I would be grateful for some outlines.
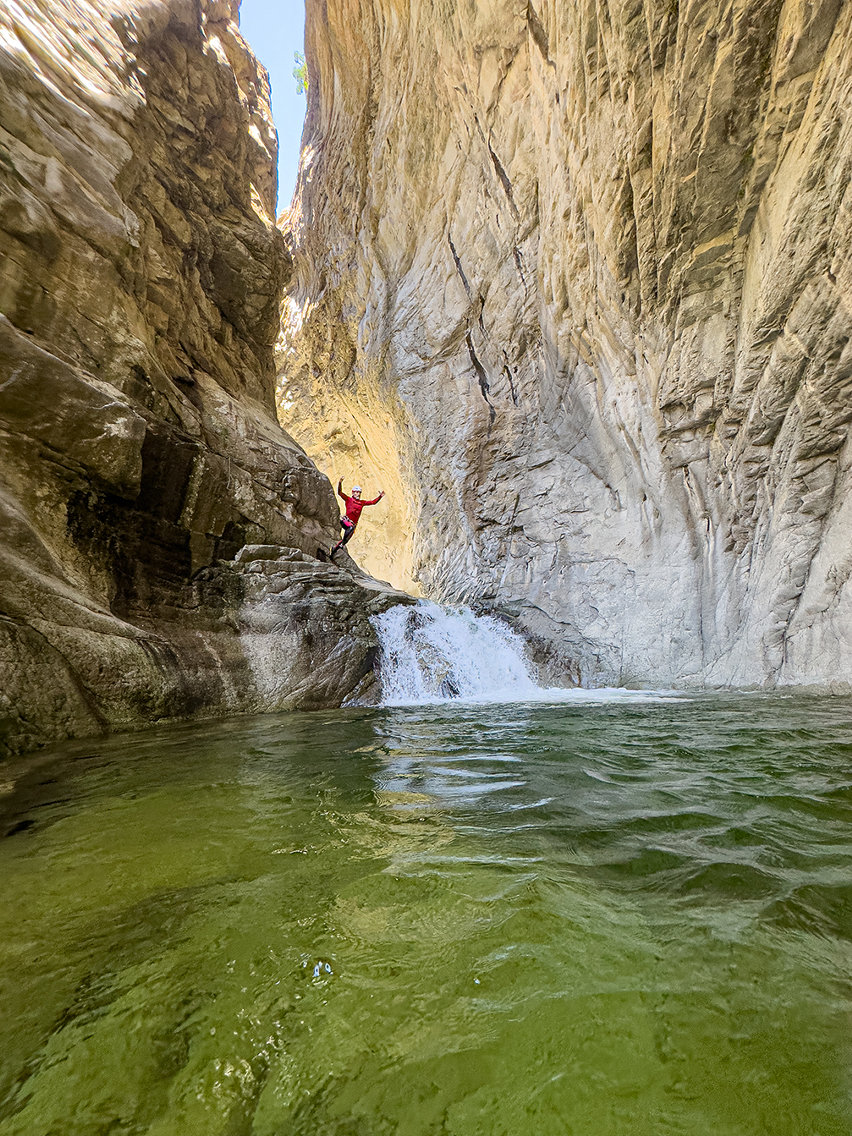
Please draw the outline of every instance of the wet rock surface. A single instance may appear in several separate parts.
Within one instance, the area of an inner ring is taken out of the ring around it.
[[[311,77],[307,131],[297,198],[285,221],[294,264],[279,356],[281,416],[323,468],[367,469],[393,491],[386,502],[398,532],[412,534],[407,554],[381,566],[437,599],[468,599],[506,613],[533,638],[550,679],[657,684],[849,683],[852,678],[852,400],[852,179],[852,8],[847,4],[740,0],[730,5],[641,2],[612,8],[569,2],[449,4],[436,0],[403,10],[393,3],[322,5],[308,1],[306,47]]]
[[[318,563],[313,556],[336,539],[338,512],[332,487],[274,418],[272,348],[278,332],[280,294],[291,264],[274,219],[276,139],[270,116],[268,81],[239,35],[235,3],[156,0],[99,4],[59,0],[48,7],[20,0],[0,11],[0,514],[0,751],[22,751],[54,738],[196,714],[338,703],[363,681],[373,644],[367,615],[385,600],[355,572]],[[271,654],[277,676],[260,673],[261,644],[280,626],[288,647]],[[275,570],[258,576],[245,546],[271,545]]]

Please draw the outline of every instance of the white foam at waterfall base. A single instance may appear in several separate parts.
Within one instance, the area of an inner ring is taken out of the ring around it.
[[[399,605],[372,619],[380,639],[381,653],[379,663],[384,705],[418,704],[456,699],[467,701],[510,701],[534,697],[539,689],[531,677],[523,653],[523,640],[508,627],[493,617],[475,615],[469,608],[447,609],[427,601],[419,601],[416,606]]]
[[[477,616],[468,608],[450,609],[422,599],[415,605],[399,605],[372,619],[380,641],[379,669],[382,689],[382,704],[392,706],[432,704],[456,700],[464,702],[572,701],[645,700],[671,696],[676,692],[652,691],[632,691],[608,688],[595,690],[541,687],[532,676],[522,637],[494,616]]]

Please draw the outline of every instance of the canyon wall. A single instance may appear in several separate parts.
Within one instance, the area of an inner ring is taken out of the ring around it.
[[[335,704],[370,678],[375,637],[366,617],[390,602],[381,588],[315,559],[317,548],[336,539],[338,514],[332,487],[275,420],[273,348],[290,260],[274,221],[276,138],[270,115],[268,81],[238,33],[236,0],[10,1],[0,11],[0,469],[0,752],[19,752],[54,738],[196,714]]]
[[[601,683],[727,684],[852,682],[852,311],[852,3],[796,0],[408,0],[308,0],[306,42],[311,87],[299,185],[284,227],[294,263],[279,353],[279,414],[322,467],[389,489],[385,547],[367,562],[441,600],[471,600],[509,615],[532,639],[552,677]]]

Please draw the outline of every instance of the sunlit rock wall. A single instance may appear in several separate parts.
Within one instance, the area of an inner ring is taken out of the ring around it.
[[[308,0],[306,45],[311,85],[301,175],[286,232],[294,261],[280,354],[282,414],[322,465],[366,464],[372,478],[396,479],[393,525],[401,566],[435,598],[476,600],[509,613],[536,639],[554,674],[600,683],[848,683],[852,677],[852,346],[852,181],[852,3],[737,0],[730,4],[668,0],[607,4],[559,0],[372,0]]]
[[[213,0],[11,1],[0,7],[0,752],[25,749],[49,739],[172,716],[337,702],[368,672],[374,639],[365,616],[376,597],[312,556],[337,536],[337,513],[332,488],[274,419],[273,349],[289,259],[274,220],[276,136],[270,119],[268,81],[238,34],[235,3]]]

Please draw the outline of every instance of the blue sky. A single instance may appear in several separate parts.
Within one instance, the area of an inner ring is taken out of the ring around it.
[[[269,73],[272,87],[272,101],[273,113],[279,136],[279,211],[288,205],[294,189],[298,166],[300,140],[306,105],[305,95],[296,94],[296,80],[292,77],[294,51],[303,52],[304,36],[304,0],[242,0],[240,15],[241,32]]]

